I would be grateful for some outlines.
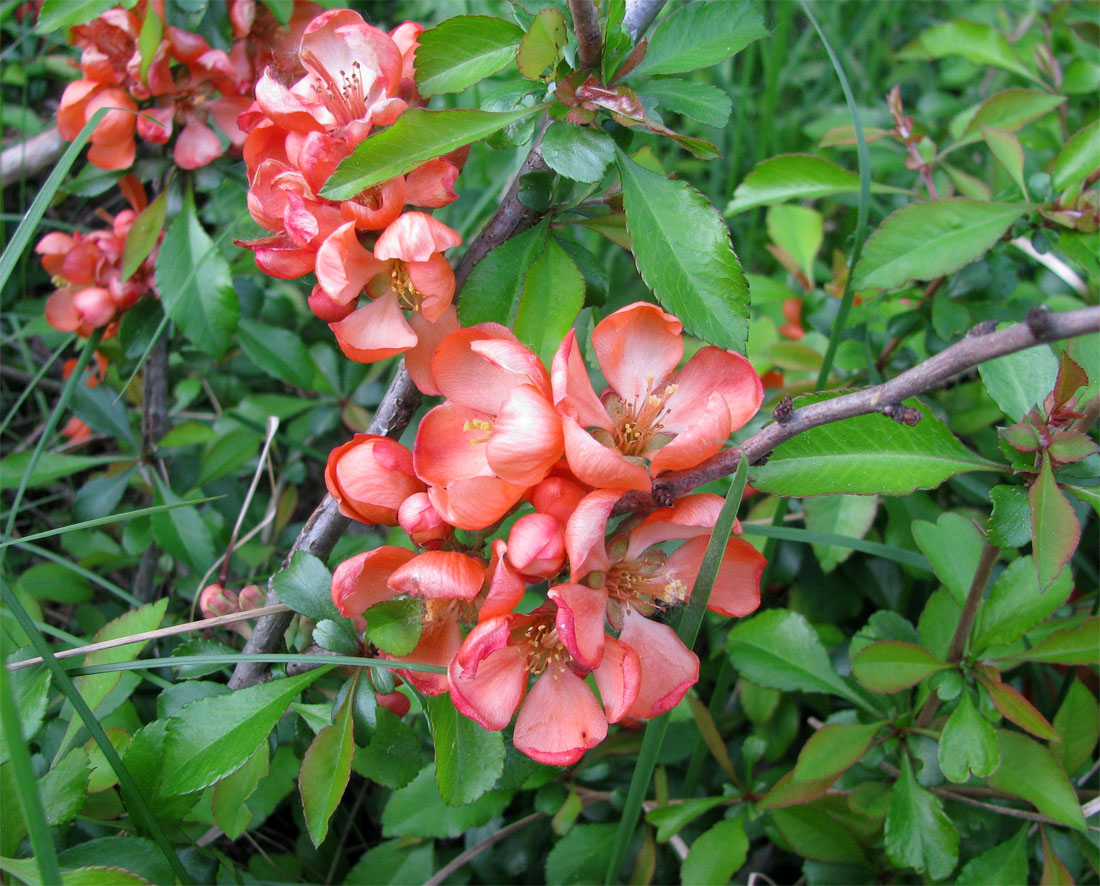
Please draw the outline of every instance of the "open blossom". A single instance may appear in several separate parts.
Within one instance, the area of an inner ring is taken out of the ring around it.
[[[651,304],[635,303],[612,314],[595,326],[591,342],[609,387],[600,398],[594,393],[573,332],[569,333],[554,357],[552,368],[554,402],[562,416],[566,457],[575,476],[590,486],[650,491],[652,477],[664,470],[691,468],[722,449],[731,433],[744,425],[758,410],[764,396],[761,381],[751,365],[743,356],[711,346],[702,348],[679,371],[677,367],[684,354],[680,320]]]

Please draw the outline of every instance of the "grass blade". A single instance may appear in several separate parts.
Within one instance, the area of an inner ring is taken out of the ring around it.
[[[816,532],[811,530],[762,524],[742,523],[742,533],[746,535],[758,535],[773,539],[777,539],[847,548],[904,564],[931,573],[932,569],[926,558],[921,554],[894,546],[838,534]]]
[[[396,669],[430,673],[446,673],[446,667],[429,664],[340,655],[271,653],[267,654],[211,654],[188,655],[70,668],[66,673],[78,676],[119,671],[170,668],[193,665],[220,664],[235,665],[241,662],[308,664]]]
[[[41,379],[57,359],[69,346],[76,338],[75,334],[70,334],[43,364],[35,375],[27,384],[23,391],[0,424],[0,435],[5,430],[18,411],[22,404],[31,394]]]

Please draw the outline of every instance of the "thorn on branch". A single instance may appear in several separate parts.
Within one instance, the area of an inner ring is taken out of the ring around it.
[[[771,455],[773,454],[774,450],[770,450],[750,464],[755,467],[766,465]]]
[[[1028,313],[1025,321],[1033,336],[1037,338],[1042,338],[1048,330],[1050,318],[1050,311],[1048,307],[1044,305],[1037,305],[1031,309]]]
[[[783,398],[776,407],[773,413],[774,420],[781,425],[789,423],[793,415],[793,404],[792,399],[788,393]]]
[[[922,413],[916,408],[905,406],[899,403],[894,403],[885,405],[881,410],[882,413],[900,424],[912,427],[917,425],[920,421],[922,417]]]

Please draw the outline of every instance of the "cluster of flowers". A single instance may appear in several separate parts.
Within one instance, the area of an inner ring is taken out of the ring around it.
[[[58,287],[47,299],[45,314],[48,323],[56,329],[87,337],[97,328],[108,326],[107,335],[114,334],[109,326],[116,317],[135,303],[138,298],[154,288],[154,273],[157,250],[156,245],[137,269],[127,277],[123,276],[123,261],[126,242],[137,216],[148,204],[144,188],[134,176],[128,175],[119,182],[120,189],[132,208],[124,210],[112,217],[101,209],[97,214],[109,226],[105,229],[84,233],[50,232],[36,244],[36,252],[41,255],[42,265]]]
[[[225,153],[222,139],[209,123],[213,122],[232,146],[240,148],[246,135],[238,128],[237,117],[249,107],[257,72],[273,60],[294,59],[292,52],[307,22],[321,10],[315,3],[296,0],[290,22],[282,27],[265,5],[254,0],[232,0],[228,8],[234,39],[231,50],[213,49],[203,37],[166,24],[164,0],[147,0],[130,9],[112,8],[90,22],[71,29],[72,42],[83,49],[80,64],[82,77],[69,84],[62,97],[57,118],[59,133],[72,141],[95,112],[102,108],[126,109],[109,111],[92,134],[88,158],[93,165],[110,170],[125,169],[133,163],[136,152],[135,132],[148,142],[166,145],[178,126],[180,130],[172,153],[177,166],[191,170],[205,165]],[[144,20],[151,16],[159,20],[154,31],[164,35],[149,58],[143,58],[139,43]]]
[[[609,388],[597,397],[572,331],[564,340],[548,373],[538,357],[501,325],[483,324],[454,332],[440,342],[429,362],[429,391],[445,396],[421,421],[412,450],[388,438],[363,433],[331,453],[325,483],[345,515],[366,523],[401,526],[420,551],[387,545],[349,558],[334,571],[331,597],[344,616],[371,618],[370,607],[403,594],[422,601],[422,634],[415,650],[394,660],[442,664],[447,675],[399,670],[403,678],[428,695],[449,692],[457,709],[489,730],[503,729],[518,711],[513,738],[516,747],[539,762],[570,765],[605,737],[609,723],[654,717],[674,706],[698,677],[699,661],[669,626],[650,617],[688,599],[722,502],[713,494],[686,495],[673,504],[611,524],[614,507],[625,491],[650,491],[652,475],[693,467],[717,452],[757,411],[764,395],[760,379],[743,356],[706,346],[677,371],[684,352],[680,321],[651,304],[636,303],[605,318],[594,330],[591,343]],[[708,608],[723,615],[744,616],[758,607],[764,559],[746,540],[729,539]],[[545,596],[531,612],[518,611],[529,585],[546,584]],[[484,548],[506,517],[522,508],[528,511]],[[661,545],[671,541],[684,542],[669,554]],[[592,675],[599,701],[585,678]]]
[[[248,207],[254,220],[273,235],[238,244],[254,251],[258,267],[275,278],[292,279],[314,272],[318,280],[308,301],[313,312],[330,325],[344,354],[357,362],[374,362],[418,348],[425,354],[446,333],[458,328],[452,304],[455,276],[442,252],[462,242],[458,233],[422,211],[404,211],[407,205],[434,210],[458,199],[453,187],[469,149],[430,161],[411,171],[337,203],[319,195],[334,169],[377,127],[392,124],[408,107],[422,104],[414,83],[414,56],[422,26],[408,21],[389,34],[369,25],[353,10],[330,10],[316,17],[304,29],[298,54],[305,75],[288,85],[277,68],[268,66],[256,84],[254,105],[238,120],[247,137],[243,147],[249,178]]]

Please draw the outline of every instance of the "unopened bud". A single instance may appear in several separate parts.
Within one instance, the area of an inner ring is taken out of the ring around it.
[[[238,595],[239,610],[243,611],[261,608],[266,604],[266,594],[257,584],[250,584],[242,588]]]
[[[235,593],[226,589],[219,583],[208,585],[201,593],[199,602],[201,610],[205,618],[212,618],[232,614],[238,611],[238,598]]]

